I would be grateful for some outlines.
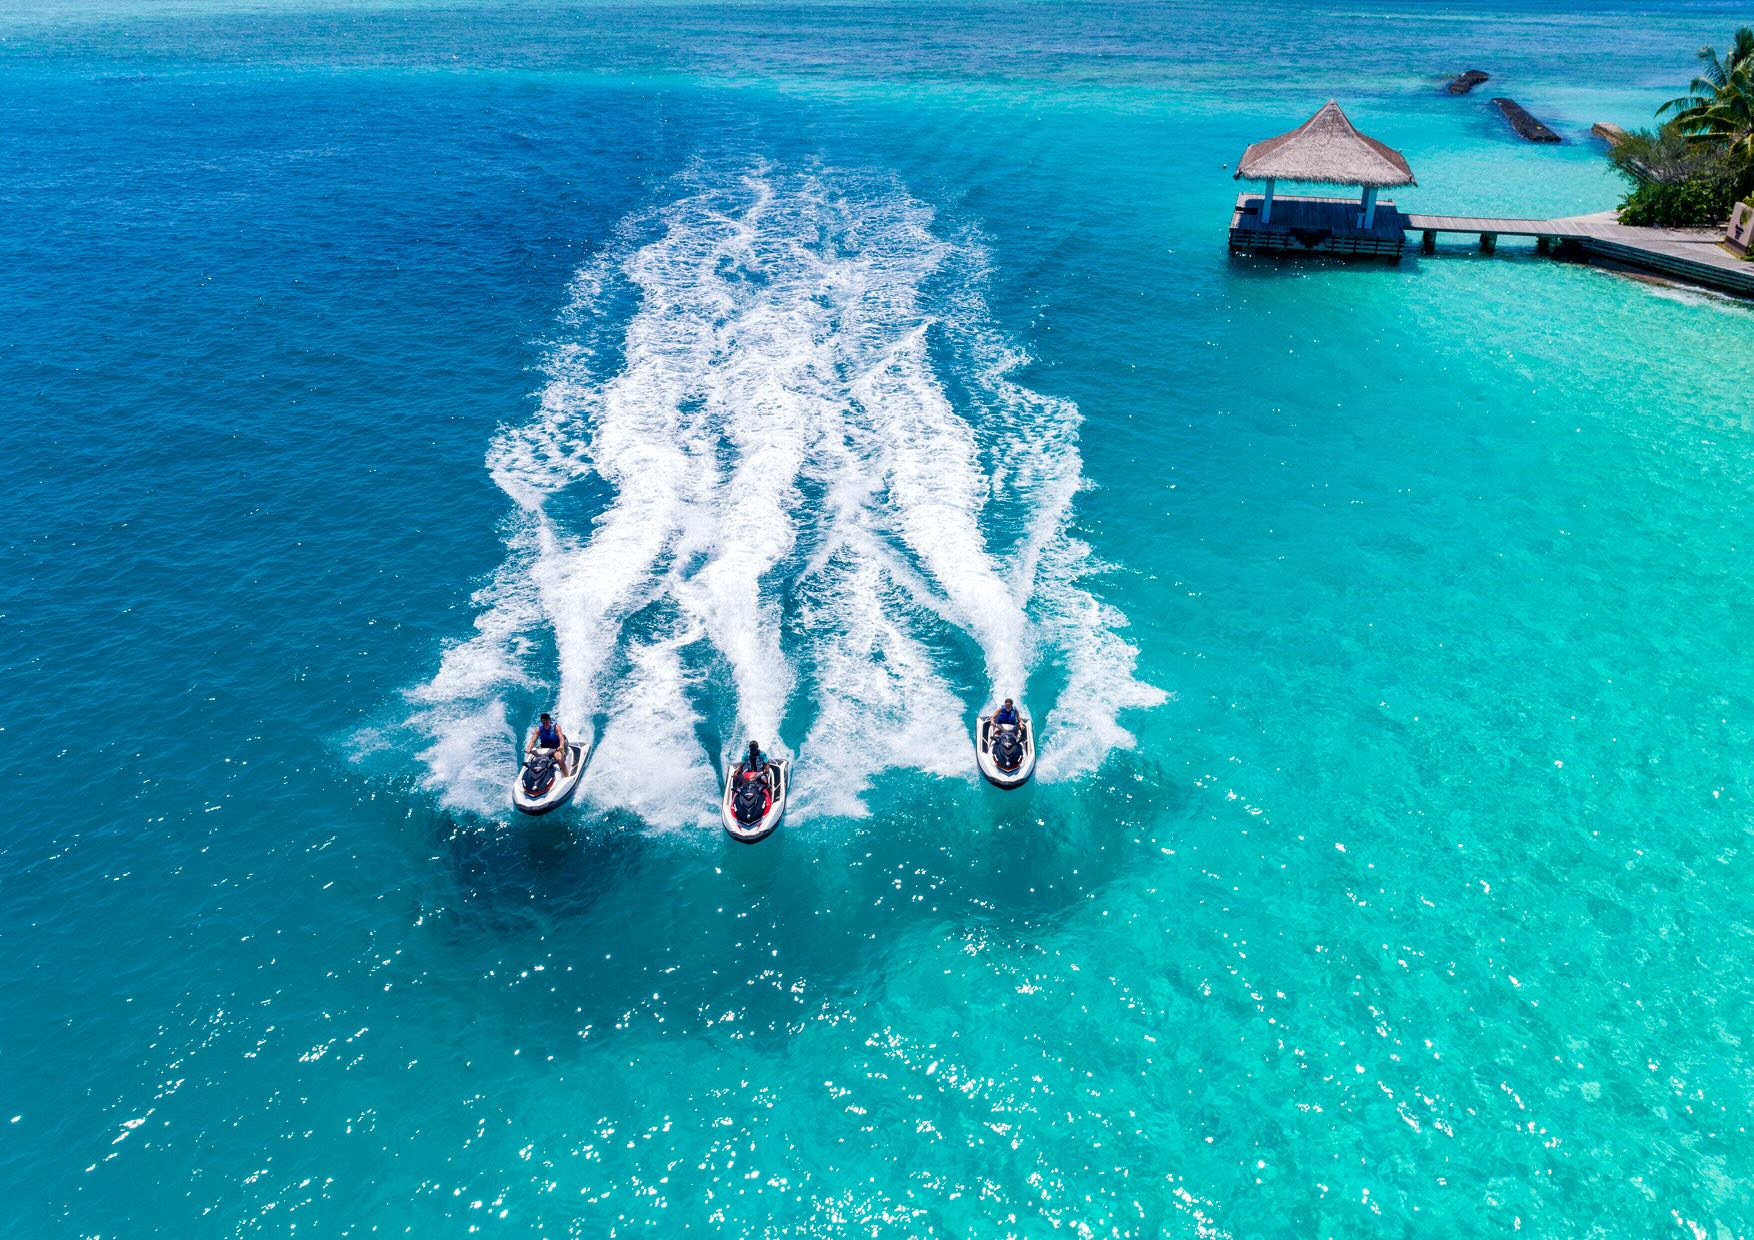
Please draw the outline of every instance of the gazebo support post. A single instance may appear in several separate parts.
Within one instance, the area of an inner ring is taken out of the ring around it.
[[[1269,178],[1265,182],[1260,212],[1260,222],[1264,224],[1270,222],[1274,193],[1275,183],[1274,179]]]
[[[1361,200],[1361,207],[1360,226],[1366,229],[1373,227],[1376,207],[1377,187],[1372,186],[1364,188]]]

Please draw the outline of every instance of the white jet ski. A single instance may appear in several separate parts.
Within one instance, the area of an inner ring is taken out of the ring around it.
[[[991,712],[979,718],[975,732],[978,765],[984,777],[996,786],[1009,789],[1019,787],[1031,777],[1036,759],[1035,741],[1031,716],[1021,707],[1017,707],[1020,723],[1013,725],[994,725]]]
[[[726,832],[739,842],[752,843],[767,837],[776,828],[784,814],[789,788],[789,760],[769,759],[762,775],[752,780],[739,778],[740,763],[732,765],[726,782],[722,805],[722,820]]]
[[[545,814],[565,803],[577,788],[589,750],[578,743],[568,741],[568,775],[561,777],[554,749],[538,748],[527,757],[512,788],[512,803],[516,809],[530,815]]]

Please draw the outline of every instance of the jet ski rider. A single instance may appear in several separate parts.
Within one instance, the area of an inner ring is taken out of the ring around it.
[[[995,726],[1017,726],[1020,722],[1020,717],[1011,698],[1006,698],[1000,708],[994,713],[992,721]]]
[[[765,772],[768,764],[756,740],[750,740],[747,754],[739,766],[739,777],[744,780],[759,779]]]
[[[564,735],[549,713],[544,712],[540,715],[538,725],[532,732],[526,748],[527,757],[534,754],[537,749],[546,749],[554,751],[560,774],[564,778],[569,776],[567,757],[568,748]]]

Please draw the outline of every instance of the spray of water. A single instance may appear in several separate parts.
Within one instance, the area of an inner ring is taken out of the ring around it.
[[[1130,740],[1117,715],[1162,697],[1136,679],[1122,616],[1090,591],[1099,566],[1071,531],[1072,502],[1082,486],[1076,407],[1032,391],[1012,378],[1027,359],[993,324],[982,296],[987,257],[977,238],[939,236],[932,211],[888,177],[754,167],[733,177],[698,170],[680,179],[668,204],[630,220],[574,282],[534,417],[501,431],[487,455],[490,473],[515,504],[505,565],[478,594],[476,635],[446,650],[434,679],[412,692],[430,785],[451,804],[488,811],[504,803],[513,696],[553,684],[558,712],[576,736],[601,739],[580,797],[667,825],[710,818],[718,775],[702,736],[752,737],[787,753],[782,728],[794,708],[810,720],[795,781],[796,813],[859,814],[872,780],[892,767],[967,777],[973,764],[955,651],[967,643],[985,666],[973,697],[1019,693],[1044,652],[1065,667],[1065,687],[1044,720],[1042,778],[1075,776]],[[556,684],[538,664],[551,641]]]

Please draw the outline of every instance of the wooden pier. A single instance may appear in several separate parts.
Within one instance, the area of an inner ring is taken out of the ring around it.
[[[1553,219],[1459,216],[1401,212],[1392,201],[1377,198],[1381,190],[1418,184],[1403,154],[1358,131],[1332,99],[1297,129],[1248,145],[1237,165],[1233,179],[1261,183],[1260,192],[1244,192],[1236,198],[1229,230],[1229,251],[1243,255],[1315,255],[1401,261],[1410,231],[1419,235],[1422,252],[1434,254],[1441,234],[1472,236],[1480,252],[1494,254],[1502,237],[1533,238],[1537,252],[1656,275],[1754,298],[1754,266],[1724,246],[1722,235],[1714,231],[1644,228],[1621,225],[1613,212]],[[1280,182],[1360,187],[1358,198],[1276,194],[1276,184]],[[1542,127],[1510,100],[1493,100],[1528,138],[1542,141]],[[1731,233],[1739,243],[1754,249],[1754,214],[1744,221],[1739,208]]]
[[[1400,261],[1410,233],[1417,236],[1422,253],[1435,254],[1441,237],[1469,238],[1481,253],[1496,254],[1501,237],[1533,239],[1536,253],[1576,259],[1602,266],[1645,273],[1754,298],[1754,262],[1744,261],[1725,248],[1719,231],[1646,228],[1621,225],[1612,212],[1561,218],[1477,217],[1400,212],[1391,200],[1378,201],[1368,226],[1358,199],[1276,195],[1271,202],[1270,223],[1260,221],[1263,195],[1244,193],[1237,198],[1228,240],[1231,253],[1265,255],[1312,254]]]
[[[1440,235],[1455,234],[1475,237],[1480,251],[1494,254],[1500,237],[1534,238],[1537,253],[1577,258],[1594,264],[1655,274],[1743,296],[1754,296],[1754,264],[1737,258],[1722,245],[1722,234],[1719,230],[1650,228],[1621,225],[1612,211],[1580,216],[1549,219],[1451,216],[1414,213],[1403,216],[1407,229],[1421,235],[1421,252],[1434,254]]]

